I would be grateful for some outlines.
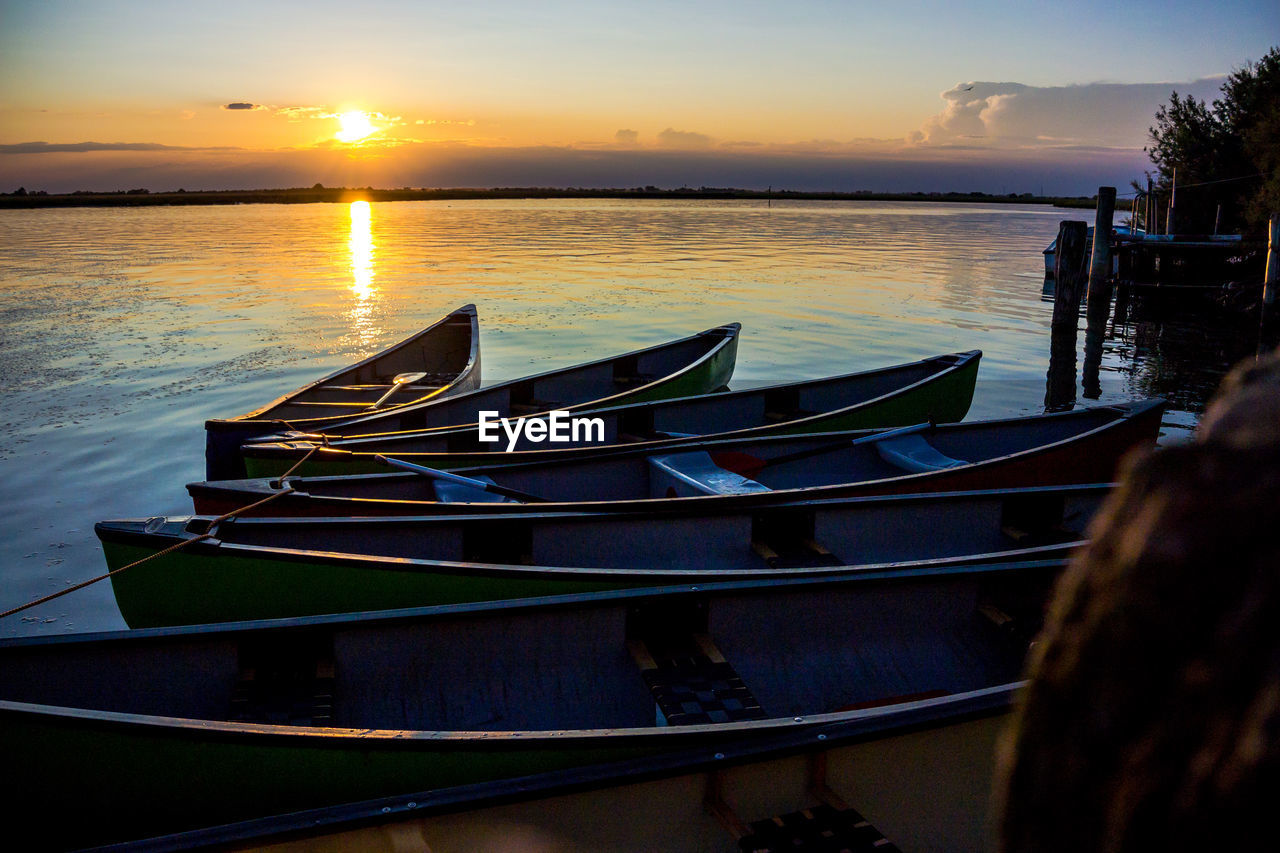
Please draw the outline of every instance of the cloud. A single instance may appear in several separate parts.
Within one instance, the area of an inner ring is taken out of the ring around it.
[[[246,102],[234,102],[223,105],[223,109],[235,111],[238,110],[258,110],[265,109],[264,106]]]
[[[678,131],[669,127],[658,133],[658,141],[661,146],[668,148],[687,150],[694,149],[702,149],[710,147],[712,141],[711,137],[701,133],[686,131]]]
[[[106,143],[88,141],[77,143],[50,143],[41,141],[0,145],[0,154],[80,153],[103,151],[161,151],[184,150],[209,150],[188,148],[157,143],[126,143],[122,142]]]
[[[293,121],[298,121],[308,118],[333,118],[338,116],[330,107],[308,106],[300,106],[298,107],[273,107],[274,114],[284,116]]]
[[[637,131],[630,129],[619,129],[615,134],[614,138],[616,145],[627,146],[634,146],[638,144],[639,134]]]
[[[1132,84],[1100,83],[1055,87],[1037,87],[1015,82],[976,81],[960,84],[939,95],[947,103],[941,112],[927,119],[919,130],[908,135],[907,142],[918,145],[949,145],[962,144],[1001,147],[1027,146],[1036,147],[1069,144],[1098,146],[1140,148],[1147,143],[1147,132],[1157,108],[1175,91],[1210,100],[1218,94],[1223,78],[1217,77],[1185,82]]]

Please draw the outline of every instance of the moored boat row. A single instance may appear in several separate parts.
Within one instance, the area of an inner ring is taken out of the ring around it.
[[[728,393],[740,332],[736,323],[642,350],[480,389],[477,312],[469,305],[404,343],[235,420],[208,422],[209,481],[188,486],[200,516],[100,522],[97,529],[129,632],[0,641],[0,742],[21,773],[5,778],[0,797],[53,847],[145,842],[157,850],[259,843],[341,830],[333,844],[372,848],[384,822],[406,822],[435,849],[474,849],[499,818],[556,824],[576,843],[673,849],[769,849],[782,826],[890,849],[972,849],[982,844],[993,732],[1017,688],[1023,657],[1064,556],[1083,542],[1122,454],[1157,437],[1162,400],[1024,418],[965,423],[981,354],[975,351],[806,382]],[[476,429],[481,412],[545,422],[553,409],[601,420],[601,437],[544,450],[526,434],[509,453],[484,450]],[[72,788],[96,792],[73,823],[56,819]],[[627,801],[629,817],[570,819],[588,809]]]

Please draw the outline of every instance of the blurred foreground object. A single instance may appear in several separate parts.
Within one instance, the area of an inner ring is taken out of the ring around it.
[[[1059,583],[1044,631],[1030,661],[1030,684],[1000,751],[996,801],[1005,803],[999,826],[1003,851],[1280,850],[1280,828],[1271,815],[1280,786],[1280,429],[1280,352],[1232,370],[1205,414],[1195,443],[1166,449],[1131,462],[1119,488],[1094,524],[1093,544],[1074,561]]]

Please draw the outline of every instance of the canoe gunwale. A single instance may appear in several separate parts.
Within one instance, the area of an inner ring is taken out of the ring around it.
[[[723,500],[707,505],[696,503],[705,499],[736,498],[740,496],[699,495],[688,498],[628,500],[626,509],[615,511],[607,509],[613,502],[605,501],[517,505],[503,504],[498,506],[529,506],[530,511],[498,513],[496,519],[526,520],[555,519],[570,520],[584,518],[607,517],[611,520],[686,518],[695,515],[722,515],[742,511],[737,501]],[[940,502],[959,497],[1016,497],[1115,489],[1116,482],[1058,484],[1029,487],[1007,487],[839,496],[803,497],[813,489],[796,489],[798,496],[770,503],[761,509],[779,510],[788,509],[818,510],[880,502],[905,504]],[[352,516],[348,514],[269,517],[243,516],[222,521],[222,525],[259,521],[281,526],[296,525],[310,526],[318,522],[348,522],[362,526],[373,526],[420,522],[440,523],[472,521],[477,514],[465,511],[395,515]],[[390,499],[351,499],[323,496],[319,499],[334,501],[358,500],[384,503],[407,503]],[[210,514],[170,517],[212,521]],[[110,524],[121,519],[99,522]],[[438,504],[431,502],[420,502],[429,506]],[[300,496],[312,497],[303,491]]]
[[[66,635],[33,635],[0,639],[0,652],[9,647],[54,645],[69,641],[105,641],[140,642],[155,638],[169,638],[217,633],[246,634],[286,630],[300,627],[319,628],[357,623],[366,626],[384,626],[408,623],[425,618],[464,618],[474,613],[491,612],[521,613],[568,607],[580,604],[606,606],[609,602],[625,600],[633,606],[681,596],[703,596],[715,593],[753,592],[800,586],[816,588],[836,587],[856,583],[869,584],[920,580],[925,581],[944,574],[1000,574],[1023,571],[1038,572],[1060,571],[1065,565],[1066,558],[1055,558],[945,566],[936,571],[920,568],[845,573],[818,577],[787,577],[765,580],[733,580],[706,582],[695,585],[679,584],[572,593],[387,609],[198,624],[122,629]],[[481,567],[485,564],[459,564]]]
[[[160,716],[0,700],[0,719],[14,714],[108,729],[129,729],[178,734],[194,733],[209,739],[250,740],[264,745],[282,743],[342,749],[371,745],[406,744],[397,748],[435,750],[452,746],[470,749],[507,749],[650,746],[651,742],[716,741],[777,731],[802,730],[886,720],[900,714],[946,711],[949,706],[991,696],[1010,697],[1024,682],[1018,681],[958,693],[877,707],[802,716],[676,726],[551,730],[487,731],[435,731],[313,727]]]
[[[555,580],[589,582],[652,582],[662,584],[697,583],[693,591],[716,589],[723,583],[799,579],[837,578],[854,575],[870,580],[890,577],[891,572],[934,570],[940,572],[966,570],[981,565],[1046,558],[1050,560],[1087,544],[1086,539],[1057,544],[916,560],[905,560],[877,563],[797,568],[721,569],[665,569],[499,564],[362,554],[349,552],[231,543],[212,537],[183,548],[188,553],[208,557],[260,557],[282,562],[315,563],[359,569],[491,577],[507,580]],[[152,547],[155,539],[146,539],[146,534],[119,533],[111,536],[111,542]]]

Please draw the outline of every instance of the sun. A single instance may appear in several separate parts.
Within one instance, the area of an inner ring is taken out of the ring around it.
[[[338,116],[342,128],[335,134],[335,138],[344,143],[352,143],[359,142],[380,130],[372,124],[367,114],[362,111],[347,111]]]

